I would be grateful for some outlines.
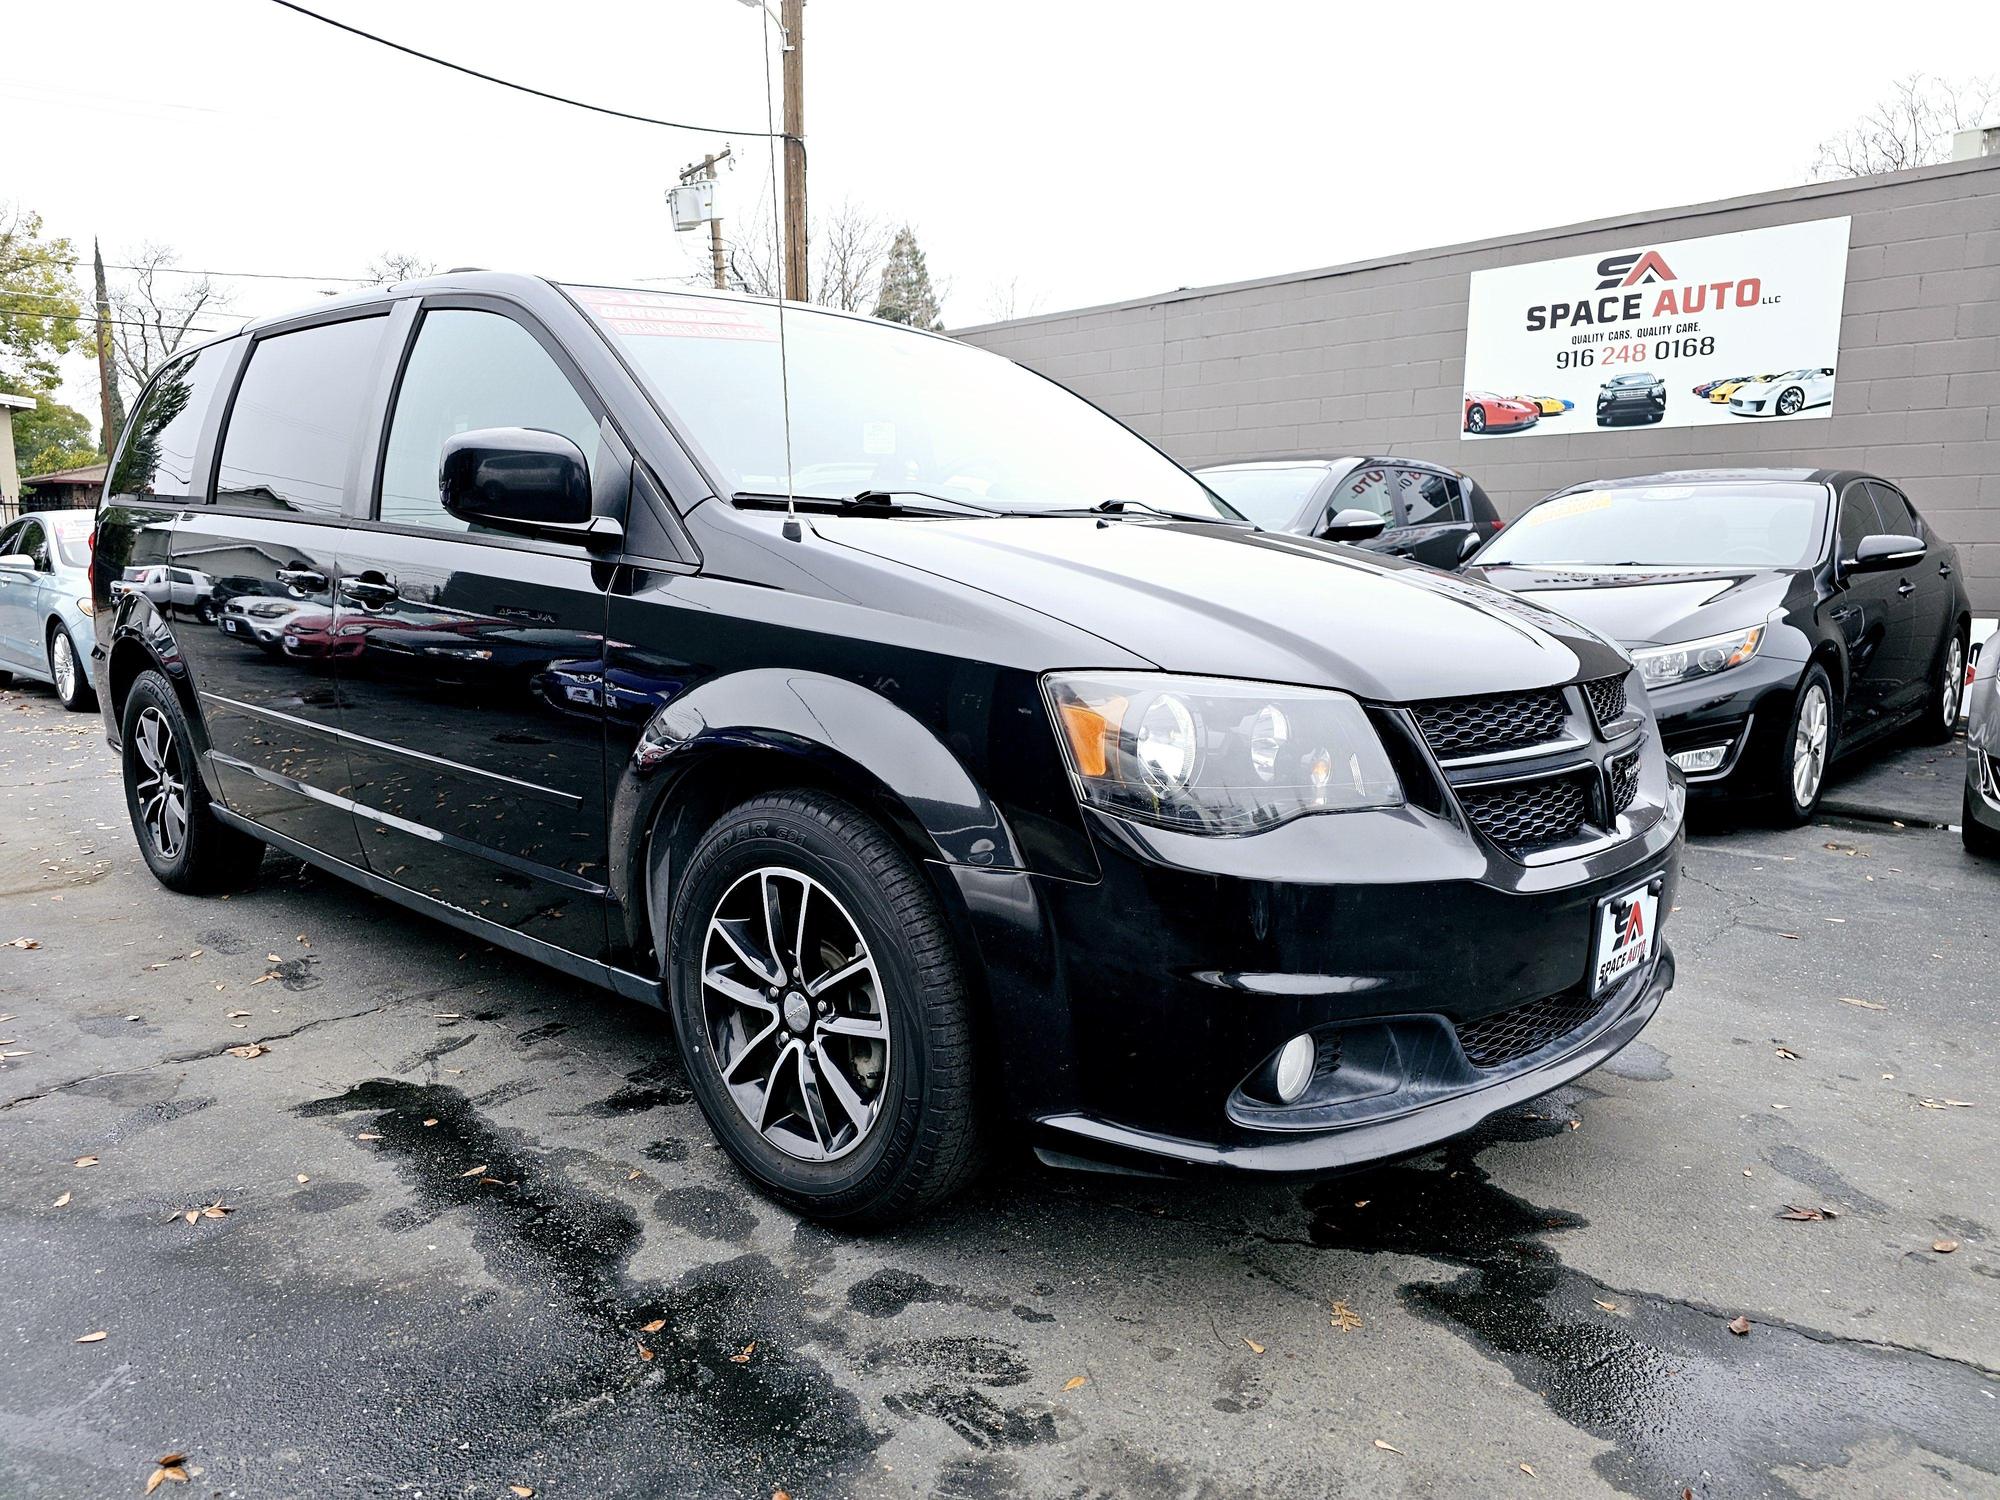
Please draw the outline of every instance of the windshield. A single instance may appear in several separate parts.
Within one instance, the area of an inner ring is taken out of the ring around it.
[[[1204,470],[1199,476],[1209,488],[1262,528],[1285,529],[1297,518],[1315,489],[1327,478],[1328,470],[1323,465],[1291,468],[1252,468]]]
[[[85,568],[90,564],[88,542],[94,523],[94,511],[73,519],[49,520],[49,528],[55,539],[57,551],[63,563],[72,568]]]
[[[1711,566],[1806,567],[1816,559],[1824,531],[1827,492],[1823,485],[1803,481],[1728,485],[1641,486],[1580,492],[1545,500],[1510,525],[1477,555],[1480,566],[1504,564],[1707,567]]]
[[[845,500],[866,491],[924,495],[998,511],[1049,511],[1119,500],[1177,513],[1235,519],[1199,482],[1148,444],[1074,395],[1011,362],[970,346],[889,325],[801,309],[787,309],[783,329],[788,360],[781,373],[777,313],[772,304],[710,296],[574,287],[568,289],[632,362],[665,408],[682,418],[690,436],[720,470],[730,493],[784,494],[787,488],[784,411],[790,404],[792,484],[799,496]]]

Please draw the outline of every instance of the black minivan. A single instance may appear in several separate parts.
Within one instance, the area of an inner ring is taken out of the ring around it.
[[[139,399],[106,485],[95,540],[96,676],[141,850],[162,882],[193,891],[243,880],[269,845],[505,948],[670,1010],[694,1095],[731,1156],[763,1188],[809,1213],[854,1224],[898,1219],[963,1182],[997,1134],[1025,1139],[1048,1161],[1151,1171],[1319,1172],[1424,1146],[1594,1067],[1653,1016],[1675,972],[1658,926],[1672,905],[1684,796],[1625,653],[1531,602],[1401,561],[1254,527],[1139,437],[1055,385],[983,350],[865,318],[712,294],[624,291],[472,272],[398,286],[263,323],[169,363]],[[127,568],[166,562],[217,580],[208,608],[111,586]]]

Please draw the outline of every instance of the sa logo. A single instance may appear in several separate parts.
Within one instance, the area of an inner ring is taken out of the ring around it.
[[[1601,279],[1597,285],[1599,291],[1637,285],[1650,281],[1673,281],[1677,278],[1657,251],[1649,250],[1640,254],[1627,254],[1605,258],[1598,263],[1597,270]]]
[[[1646,936],[1646,930],[1643,901],[1636,898],[1614,910],[1614,921],[1617,931],[1617,947],[1623,948],[1642,942]]]

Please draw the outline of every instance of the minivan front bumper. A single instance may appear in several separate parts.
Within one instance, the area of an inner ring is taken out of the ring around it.
[[[1451,819],[1414,809],[1305,818],[1253,838],[1200,839],[1096,819],[1102,879],[1084,882],[1007,872],[954,869],[984,970],[1010,1114],[1031,1125],[1034,1147],[1052,1163],[1169,1173],[1219,1168],[1281,1174],[1328,1172],[1421,1148],[1593,1068],[1631,1040],[1657,1010],[1674,977],[1674,958],[1656,930],[1650,959],[1597,998],[1587,988],[1600,903],[1636,888],[1651,888],[1662,926],[1675,900],[1685,792],[1673,777],[1656,821],[1634,836],[1559,863],[1518,864]],[[1354,1069],[1353,1087],[1290,1113],[1244,1092],[1288,1038],[1310,1031],[1320,1042],[1321,1069]],[[1517,1017],[1528,1044],[1474,1067],[1461,1043],[1461,1028],[1506,1033]]]

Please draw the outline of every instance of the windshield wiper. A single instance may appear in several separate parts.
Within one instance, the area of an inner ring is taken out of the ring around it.
[[[1143,501],[1124,499],[1106,499],[1087,507],[1040,510],[1022,510],[1019,515],[1056,516],[1146,514],[1171,519],[1254,528],[1255,523],[1245,519],[1237,519],[1217,513],[1195,513],[1165,509]]]
[[[886,516],[995,515],[993,510],[956,499],[914,491],[863,490],[850,498],[800,494],[789,498],[782,493],[749,491],[737,492],[731,496],[732,504],[764,509],[782,509],[794,502],[801,508],[834,511],[838,513]],[[905,504],[902,496],[909,496],[928,503],[920,505]]]

